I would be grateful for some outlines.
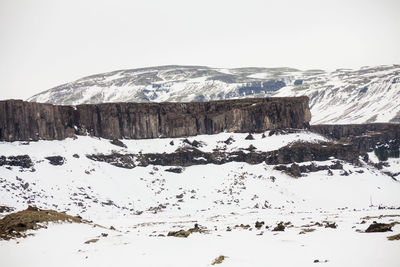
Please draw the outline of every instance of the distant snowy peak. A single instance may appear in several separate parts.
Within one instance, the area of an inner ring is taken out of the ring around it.
[[[313,116],[312,123],[353,123],[376,122],[400,122],[400,65],[369,67],[364,67],[357,70],[341,69],[331,72],[320,70],[311,70],[303,71],[291,68],[214,68],[202,66],[179,66],[171,65],[136,69],[122,70],[88,76],[70,83],[64,84],[38,94],[28,99],[29,101],[47,103],[75,105],[89,103],[120,102],[155,102],[204,101],[251,97],[280,96],[298,96],[305,95],[310,98],[310,105]]]

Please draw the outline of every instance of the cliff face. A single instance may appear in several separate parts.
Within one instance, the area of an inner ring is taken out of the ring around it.
[[[337,125],[314,125],[310,127],[312,131],[329,137],[334,139],[352,143],[358,149],[362,151],[371,151],[375,149],[376,145],[387,144],[391,142],[400,140],[400,124],[384,123],[376,123],[374,124],[359,124]]]
[[[54,139],[58,139],[58,140],[73,136],[75,132],[73,119],[73,108],[65,106],[56,106],[49,104],[42,104],[29,102],[25,102],[20,100],[8,100],[4,101],[0,101],[0,140],[6,141],[27,140],[33,140],[46,139],[50,140]]]
[[[7,141],[48,139],[46,140],[62,139],[76,135],[89,135],[111,139],[128,138],[138,139],[145,138],[172,137],[190,136],[200,134],[215,134],[223,131],[234,132],[258,132],[269,130],[288,128],[303,128],[308,127],[311,117],[307,97],[297,97],[295,98],[261,98],[204,102],[198,103],[194,102],[186,103],[112,103],[70,106],[61,106],[13,100],[0,101],[0,140]]]

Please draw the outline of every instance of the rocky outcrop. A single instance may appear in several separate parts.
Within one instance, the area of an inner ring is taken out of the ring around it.
[[[312,125],[311,128],[312,131],[331,138],[337,140],[344,142],[353,144],[358,150],[368,152],[373,151],[376,147],[380,145],[385,144],[389,145],[391,143],[400,141],[400,124],[388,123],[375,123],[373,124],[359,124],[337,125]],[[398,151],[398,145],[397,148]]]
[[[19,155],[17,156],[11,156],[7,157],[3,156],[0,156],[0,166],[17,166],[23,168],[29,168],[33,166],[33,163],[31,159],[28,155]]]
[[[69,106],[61,106],[13,100],[0,101],[0,140],[6,141],[47,139],[46,140],[62,139],[76,135],[87,135],[112,139],[119,139],[124,138],[131,139],[190,136],[201,134],[215,134],[223,131],[234,132],[261,132],[267,130],[290,128],[306,128],[311,118],[307,97],[291,97],[289,98],[258,98],[207,102],[173,103],[111,103]]]
[[[400,124],[390,123],[372,123],[368,124],[336,124],[312,125],[311,128],[312,131],[338,140],[343,138],[363,136],[364,135],[369,136],[367,135],[385,134],[391,139],[400,137]]]
[[[269,165],[286,164],[310,161],[325,161],[334,158],[344,160],[358,165],[359,153],[352,145],[329,143],[316,144],[312,143],[296,143],[282,148],[278,150],[268,152],[250,151],[241,150],[232,152],[216,151],[210,153],[201,151],[195,148],[185,149],[180,149],[172,153],[123,154],[115,153],[106,155],[102,154],[97,154],[87,155],[88,158],[97,161],[106,162],[118,167],[127,168],[133,168],[137,166],[159,165],[164,166],[186,166],[210,164],[224,164],[230,162],[245,162],[251,164],[258,164],[264,162]]]

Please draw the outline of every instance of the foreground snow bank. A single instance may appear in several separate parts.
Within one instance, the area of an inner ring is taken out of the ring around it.
[[[220,255],[227,256],[221,266],[312,266],[316,260],[328,266],[378,266],[397,267],[400,262],[398,254],[400,242],[386,240],[391,233],[360,233],[356,230],[364,230],[370,222],[376,218],[367,219],[368,224],[360,224],[365,216],[388,213],[376,210],[368,211],[338,211],[334,213],[285,213],[266,211],[259,211],[242,214],[231,214],[215,217],[188,216],[174,218],[181,221],[173,221],[154,215],[149,222],[139,216],[119,221],[113,219],[114,223],[120,223],[115,231],[83,224],[55,224],[39,231],[32,237],[16,241],[0,241],[0,249],[4,266],[98,266],[210,266],[213,260]],[[211,230],[208,234],[194,233],[187,238],[163,237],[168,230],[192,226],[194,221]],[[263,219],[268,226],[276,225],[276,221],[292,222],[293,227],[287,227],[284,232],[274,232],[264,228],[258,230],[254,228],[254,221]],[[305,225],[324,220],[337,222],[337,229],[312,226],[315,231],[299,234]],[[233,227],[238,223],[251,224],[251,230]],[[379,221],[400,220],[400,217],[385,217]],[[400,230],[400,225],[396,225],[394,229],[397,234]],[[226,232],[228,226],[234,229]],[[23,251],[24,257],[18,256]]]

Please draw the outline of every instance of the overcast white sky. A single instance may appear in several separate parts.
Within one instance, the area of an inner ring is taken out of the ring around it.
[[[25,99],[43,90],[92,74],[121,69],[171,64],[202,65],[217,67],[238,67],[251,66],[274,67],[284,66],[306,69],[314,68],[331,69],[344,67],[353,68],[367,65],[400,64],[400,0],[245,0],[241,1],[229,0],[145,0],[141,1],[95,0],[0,0],[0,99],[17,98]]]

